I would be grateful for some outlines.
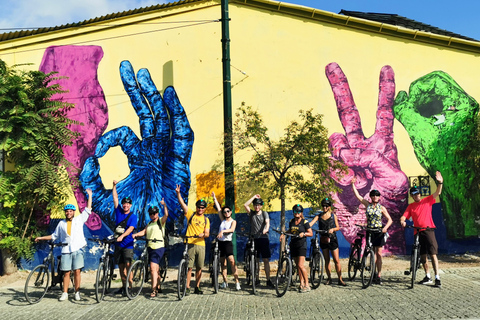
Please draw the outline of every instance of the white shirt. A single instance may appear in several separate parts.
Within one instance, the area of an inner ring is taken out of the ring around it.
[[[62,247],[62,253],[71,253],[76,251],[82,248],[87,245],[84,234],[83,227],[88,218],[91,213],[91,209],[85,208],[81,214],[77,216],[72,219],[71,233],[70,237],[67,233],[67,224],[66,220],[60,221],[52,235],[52,240],[54,241],[58,239],[59,242],[69,244],[66,246]]]
[[[233,219],[229,221],[225,220],[222,221],[219,228],[219,232],[222,231],[230,229],[232,224],[234,220]],[[221,235],[223,236],[219,238],[219,241],[232,241],[233,233],[231,233],[227,235]]]

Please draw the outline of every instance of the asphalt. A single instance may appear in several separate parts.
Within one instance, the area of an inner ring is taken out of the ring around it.
[[[0,319],[16,320],[33,319],[81,319],[85,320],[102,319],[118,320],[123,319],[455,319],[480,319],[480,267],[474,267],[441,270],[442,289],[428,285],[416,285],[413,289],[409,289],[409,278],[398,271],[383,273],[383,285],[375,285],[363,290],[359,279],[348,283],[347,288],[334,285],[327,286],[323,284],[318,288],[308,293],[299,293],[292,289],[280,298],[276,296],[275,289],[267,288],[262,278],[262,284],[256,295],[242,283],[242,291],[236,291],[231,283],[229,289],[222,290],[216,295],[206,279],[202,285],[205,291],[203,295],[190,295],[179,301],[176,294],[176,277],[167,280],[163,286],[163,293],[153,299],[148,297],[149,290],[145,288],[140,296],[133,300],[117,295],[108,294],[102,303],[96,303],[93,284],[82,289],[82,301],[75,301],[71,293],[68,301],[61,302],[57,300],[60,294],[59,290],[49,293],[38,304],[30,305],[24,297],[23,286],[4,287],[0,288]],[[419,279],[425,275],[420,270]]]

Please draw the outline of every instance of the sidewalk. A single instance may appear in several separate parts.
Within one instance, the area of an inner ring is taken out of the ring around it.
[[[82,319],[86,320],[99,319],[270,319],[425,319],[480,318],[480,266],[478,267],[445,269],[441,275],[442,285],[441,289],[428,285],[416,285],[413,290],[408,288],[410,278],[403,275],[403,271],[388,271],[383,274],[384,285],[362,289],[360,281],[347,282],[348,287],[330,286],[323,285],[309,293],[301,293],[291,290],[282,298],[276,297],[275,290],[265,287],[265,279],[262,279],[262,285],[257,295],[253,295],[242,279],[242,291],[235,291],[233,285],[215,295],[207,279],[203,283],[205,295],[191,295],[178,302],[176,292],[176,276],[170,277],[164,284],[164,293],[153,299],[147,298],[149,283],[142,295],[131,301],[124,297],[109,295],[100,303],[96,302],[93,286],[88,283],[82,291],[82,301],[75,302],[71,294],[69,301],[58,302],[59,291],[48,295],[38,304],[29,306],[23,295],[23,286],[18,282],[11,287],[0,287],[1,319],[15,320],[34,319]],[[418,278],[422,278],[424,274],[420,270]]]

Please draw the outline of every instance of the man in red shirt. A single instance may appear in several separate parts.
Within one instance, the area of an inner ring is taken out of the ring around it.
[[[402,227],[406,227],[406,219],[412,218],[415,227],[435,228],[435,227],[432,217],[432,207],[438,197],[441,193],[443,184],[443,178],[440,172],[436,171],[437,189],[433,194],[421,200],[420,190],[416,187],[412,187],[410,190],[410,194],[414,201],[414,202],[409,205],[400,220]],[[434,230],[428,230],[419,230],[420,234],[419,236],[421,260],[426,274],[425,278],[418,283],[421,284],[428,284],[432,283],[432,279],[430,275],[427,260],[427,255],[429,253],[435,274],[435,287],[441,287],[438,265],[438,261],[437,257],[438,251],[438,247]]]

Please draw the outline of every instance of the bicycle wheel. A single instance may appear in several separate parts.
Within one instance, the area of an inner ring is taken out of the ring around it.
[[[245,256],[244,254],[245,260],[245,264],[244,268],[246,275],[246,284],[247,286],[250,285],[251,278],[251,274],[250,265],[251,267],[250,260],[250,256],[249,252],[245,251]]]
[[[361,273],[362,285],[364,289],[371,285],[374,276],[375,268],[375,257],[372,249],[365,251],[362,261]]]
[[[112,281],[115,277],[114,273],[115,269],[115,265],[113,256],[106,260],[106,265],[105,267],[106,273],[105,273],[107,276],[105,280],[105,290],[106,294],[111,288],[111,285]]]
[[[160,277],[162,284],[165,280],[167,275],[168,263],[168,258],[165,253],[162,258],[160,262],[160,272],[159,270]]]
[[[324,268],[323,254],[320,252],[316,252],[311,260],[310,273],[310,281],[313,289],[314,288],[315,289],[319,287],[323,279],[323,266]]]
[[[95,289],[96,299],[99,304],[102,301],[105,294],[105,289],[106,281],[107,271],[105,267],[105,263],[104,262],[100,262],[99,266],[98,266],[95,285]]]
[[[349,280],[352,281],[355,279],[360,263],[360,247],[355,245],[353,245],[351,250],[348,263],[348,272]]]
[[[145,264],[143,260],[137,260],[132,264],[127,273],[127,281],[130,282],[131,280],[131,285],[126,286],[126,294],[129,299],[133,299],[137,297],[140,293],[143,287],[144,282],[145,278]]]
[[[219,285],[218,277],[219,275],[219,256],[218,254],[214,254],[212,265],[211,274],[212,280],[212,284],[214,289],[214,293],[218,293]]]
[[[177,292],[179,300],[182,300],[185,295],[186,291],[187,278],[188,266],[188,261],[184,259],[182,259],[179,265],[177,283]]]
[[[37,303],[43,298],[46,293],[48,289],[50,278],[50,276],[47,265],[42,264],[35,267],[30,273],[27,278],[24,289],[24,294],[27,301],[32,304]]]
[[[418,269],[418,258],[419,260],[418,252],[418,248],[414,248],[412,252],[411,259],[411,284],[410,288],[413,289],[415,280],[416,278],[416,273]]]
[[[290,259],[288,258],[282,258],[279,263],[277,271],[275,286],[276,292],[278,297],[282,297],[286,292],[290,284],[292,275],[292,263]]]
[[[253,294],[256,294],[256,287],[258,279],[257,272],[256,258],[253,254],[250,258],[250,267],[252,287]]]

